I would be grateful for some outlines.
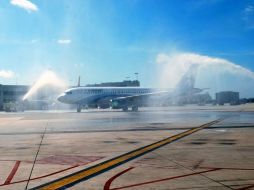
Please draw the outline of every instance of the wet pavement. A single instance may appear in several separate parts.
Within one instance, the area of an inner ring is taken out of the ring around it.
[[[35,188],[56,189],[59,184],[61,188],[78,189],[101,189],[105,190],[128,189],[240,189],[254,189],[254,111],[254,105],[245,105],[243,106],[190,106],[163,108],[145,108],[136,113],[107,110],[90,110],[79,113],[68,111],[9,113],[0,113],[0,189],[28,189]],[[224,120],[196,131],[192,129],[221,118]],[[154,145],[150,150],[143,147],[159,141],[169,138],[165,144]],[[185,137],[180,136],[187,131],[191,131]],[[83,176],[88,175],[88,170],[92,175],[86,178]],[[58,185],[52,183],[55,179]],[[124,157],[120,159],[121,154],[126,156]]]

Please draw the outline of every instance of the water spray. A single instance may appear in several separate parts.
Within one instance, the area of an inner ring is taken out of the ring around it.
[[[49,86],[53,87],[57,89],[65,89],[67,85],[66,84],[66,83],[57,76],[56,73],[50,70],[48,70],[41,74],[41,75],[35,83],[25,95],[24,94],[23,101],[28,99],[32,96],[38,92],[38,90],[44,87]]]
[[[193,53],[174,53],[170,54],[158,54],[156,61],[158,65],[159,83],[158,81],[159,87],[170,88],[174,88],[184,74],[186,73],[190,66],[194,65],[198,66],[196,78],[196,86],[202,88],[210,88],[213,93],[219,91],[225,90],[234,91],[239,91],[245,96],[254,96],[253,91],[251,95],[251,93],[248,89],[254,88],[254,73],[251,71],[243,67],[225,59],[207,56],[202,55]]]

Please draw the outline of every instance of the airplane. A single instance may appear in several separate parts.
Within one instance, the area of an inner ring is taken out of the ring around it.
[[[145,105],[146,102],[151,101],[156,101],[159,99],[167,99],[179,97],[184,97],[199,93],[205,89],[194,88],[195,78],[196,72],[196,68],[190,67],[186,73],[181,79],[179,83],[177,84],[175,89],[165,89],[134,87],[80,87],[80,76],[78,82],[78,86],[73,88],[68,89],[57,98],[59,102],[69,104],[73,104],[77,105],[77,112],[81,112],[82,107],[85,106],[86,108],[91,107],[95,107],[103,109],[109,108],[116,109],[121,109],[124,111],[128,111],[129,106],[134,112],[138,111],[138,107]]]

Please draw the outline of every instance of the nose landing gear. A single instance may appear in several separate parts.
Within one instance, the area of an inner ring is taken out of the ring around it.
[[[137,112],[138,110],[138,106],[134,105],[133,107],[132,105],[131,111],[133,112]],[[125,113],[126,112],[128,111],[128,106],[123,106],[122,109]]]

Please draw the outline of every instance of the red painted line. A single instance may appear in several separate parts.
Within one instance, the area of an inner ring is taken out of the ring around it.
[[[246,190],[254,187],[254,183],[253,185],[250,185],[242,188],[236,189],[239,190]]]
[[[111,183],[117,178],[130,170],[134,168],[135,167],[131,167],[119,173],[112,177],[106,182],[104,186],[104,190],[109,190],[110,188]]]
[[[22,161],[16,161],[15,165],[14,166],[6,180],[5,179],[4,185],[10,184],[18,169],[21,162]]]
[[[149,164],[143,163],[139,163],[139,166],[144,167],[150,167],[164,169],[178,169],[174,166],[166,166],[168,165],[164,166],[156,164]]]
[[[170,177],[156,180],[144,182],[130,185],[119,187],[111,189],[109,189],[109,186],[108,189],[103,188],[105,189],[104,190],[117,190],[133,187],[145,185],[149,184],[154,183],[165,181],[172,180],[172,179],[176,179],[185,177],[199,174],[204,173],[206,173],[218,170],[220,169],[209,169],[211,170],[207,170],[199,172],[192,173],[178,176]],[[112,183],[112,181],[118,177],[123,174],[122,172],[120,173],[113,177],[115,178],[112,180],[113,179],[109,179],[111,182],[109,183]],[[106,185],[108,182],[107,180]],[[126,172],[127,171],[123,172],[126,173]]]
[[[47,177],[60,173],[74,168],[79,166],[80,165],[76,165],[62,170],[60,170],[56,172],[55,172],[45,175],[33,178],[30,179],[30,181],[39,179]],[[0,186],[4,186],[13,184],[20,183],[28,181],[29,180],[19,180],[21,181],[17,181],[6,184],[5,183],[0,185]]]
[[[227,167],[229,168],[225,167],[226,168],[218,167],[197,167],[200,169],[218,169],[231,170],[254,170],[254,168],[233,168]]]

